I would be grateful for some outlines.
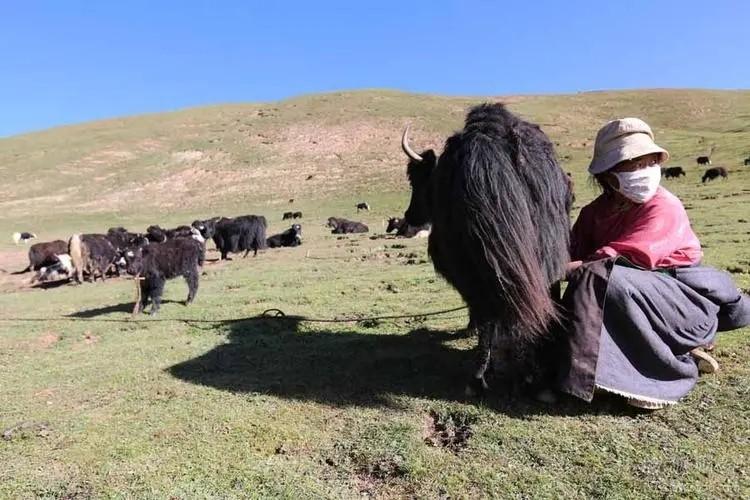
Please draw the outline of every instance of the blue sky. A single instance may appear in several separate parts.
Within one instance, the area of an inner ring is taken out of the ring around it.
[[[626,1],[425,1],[215,1],[36,1],[4,2],[0,19],[0,136],[100,118],[166,110],[214,103],[274,100],[305,93],[358,88],[388,88],[441,94],[484,95],[527,93],[562,93],[600,89],[670,87],[750,88],[750,2],[742,0]]]

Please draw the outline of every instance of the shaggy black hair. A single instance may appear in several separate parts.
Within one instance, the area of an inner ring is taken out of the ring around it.
[[[201,243],[191,238],[175,238],[162,243],[151,244],[125,253],[128,274],[139,275],[144,278],[140,283],[141,291],[141,301],[137,306],[136,312],[141,312],[151,298],[152,304],[150,314],[156,314],[160,308],[161,300],[166,280],[181,276],[185,278],[189,289],[186,304],[191,303],[194,299],[199,285],[200,268],[204,262],[204,249]]]
[[[571,201],[570,184],[566,175],[558,165],[552,143],[539,127],[518,118],[500,104],[483,104],[472,109],[467,116],[464,129],[448,139],[437,164],[431,150],[421,154],[423,161],[410,160],[407,171],[412,187],[412,198],[406,214],[407,223],[417,225],[432,221],[429,250],[435,268],[461,295],[469,307],[472,323],[478,325],[480,336],[480,360],[473,384],[474,388],[485,388],[484,374],[492,361],[508,361],[525,357],[525,350],[541,340],[558,314],[549,290],[562,277],[568,260],[570,222],[568,213]]]
[[[221,259],[227,259],[229,253],[245,252],[244,257],[246,257],[252,250],[257,257],[257,251],[266,248],[266,234],[267,222],[264,216],[249,215],[247,216],[242,216],[231,219],[223,219],[217,222],[213,238],[216,248],[221,252]]]

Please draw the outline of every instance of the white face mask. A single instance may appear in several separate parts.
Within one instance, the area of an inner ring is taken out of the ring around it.
[[[661,175],[661,168],[659,164],[654,165],[638,170],[630,172],[613,172],[617,178],[619,183],[619,187],[617,191],[630,200],[639,204],[645,203],[654,197],[659,186]]]

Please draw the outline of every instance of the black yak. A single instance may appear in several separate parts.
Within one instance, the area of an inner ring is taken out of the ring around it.
[[[719,177],[726,178],[728,177],[728,171],[723,167],[712,167],[714,168],[707,169],[704,174],[702,178],[702,183],[704,183],[708,180],[713,180]]]
[[[302,212],[300,211],[296,211],[292,213],[292,218],[295,219],[302,218],[303,216]]]
[[[167,241],[167,236],[166,231],[157,225],[150,225],[146,230],[146,237],[150,242],[155,243],[162,243]]]
[[[472,109],[467,116],[464,129],[450,137],[438,161],[432,149],[417,155],[408,145],[408,126],[402,137],[402,147],[410,159],[407,170],[412,189],[410,204],[405,216],[408,223],[416,225],[432,222],[428,250],[435,268],[459,293],[469,307],[471,326],[475,325],[479,333],[478,364],[466,392],[480,393],[488,387],[484,376],[490,368],[520,375],[511,379],[513,383],[536,378],[542,368],[540,354],[551,340],[550,328],[558,315],[550,290],[564,276],[569,257],[569,207],[571,202],[570,183],[557,162],[553,145],[540,128],[517,117],[500,104],[483,104]]]
[[[331,234],[338,234],[361,233],[369,232],[369,227],[360,222],[352,221],[346,219],[334,217],[329,217],[326,226],[331,227],[332,229]]]
[[[256,257],[259,250],[266,248],[266,234],[267,222],[264,216],[249,215],[228,219],[223,219],[217,222],[214,236],[213,237],[214,242],[221,255],[222,260],[228,260],[228,253],[236,253],[244,251],[244,257],[246,257],[252,249]]]
[[[423,238],[429,236],[431,225],[427,223],[420,226],[413,226],[407,223],[406,218],[400,218],[390,217],[387,224],[386,233],[391,233],[392,231],[396,231],[396,236],[408,238]]]
[[[744,160],[744,166],[750,166],[750,157],[749,157]]]
[[[710,156],[700,156],[696,158],[696,161],[698,165],[711,165],[711,163]]]
[[[663,169],[663,174],[665,179],[668,178],[678,178],[681,176],[685,176],[686,174],[682,166],[675,166],[674,167],[670,167]]]
[[[294,213],[290,211],[288,212],[284,212],[283,217],[282,215],[282,220],[285,220],[292,219],[294,214]]]
[[[206,241],[213,238],[215,234],[217,224],[224,220],[228,220],[227,218],[219,216],[204,220],[195,220],[191,225],[192,227],[197,229],[201,235]]]
[[[300,224],[293,224],[289,229],[279,234],[271,236],[267,240],[267,244],[269,248],[288,247],[293,247],[301,245],[302,241],[301,240],[302,230]]]
[[[42,242],[34,244],[29,248],[28,256],[29,260],[29,266],[19,273],[25,273],[31,271],[36,271],[44,267],[48,267],[58,262],[57,255],[68,254],[68,243],[62,240],[56,240],[49,242]]]
[[[105,234],[74,234],[70,239],[68,243],[68,253],[71,258],[74,269],[75,278],[78,283],[83,283],[84,273],[87,274],[91,282],[95,281],[98,274],[102,281],[105,281],[107,271],[113,266],[118,255],[116,250]]]
[[[357,211],[358,212],[362,210],[369,211],[370,209],[370,207],[368,203],[364,202],[361,202],[356,205]]]
[[[182,225],[172,229],[164,229],[157,225],[152,225],[147,228],[145,237],[152,243],[163,243],[170,239],[179,238],[191,238],[196,239],[201,243],[205,242],[205,238],[200,230],[193,226]]]
[[[120,253],[125,251],[130,248],[144,245],[149,243],[149,239],[145,236],[138,233],[133,233],[128,231],[122,227],[113,227],[108,230],[106,237],[115,248],[116,252]]]
[[[204,248],[200,242],[192,238],[175,238],[162,243],[151,244],[126,252],[125,256],[127,272],[143,279],[140,283],[141,295],[141,300],[136,306],[135,313],[142,312],[150,298],[152,302],[150,314],[156,314],[160,308],[161,300],[166,280],[181,276],[185,277],[189,290],[185,305],[191,303],[195,298],[199,283],[200,269],[204,262]]]

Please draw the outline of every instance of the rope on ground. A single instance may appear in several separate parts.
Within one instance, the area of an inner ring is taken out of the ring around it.
[[[267,309],[258,315],[241,318],[211,319],[167,318],[159,318],[137,319],[133,316],[129,319],[120,319],[72,316],[41,318],[0,318],[0,322],[37,322],[63,320],[68,321],[99,322],[118,322],[141,323],[164,322],[203,323],[235,323],[266,320],[283,320],[312,323],[352,323],[424,318],[440,316],[467,309],[467,305],[449,309],[412,314],[394,315],[385,315],[365,317],[327,318],[317,318],[298,315],[288,315],[283,310],[276,308]],[[456,319],[460,316],[453,316],[445,319]]]

